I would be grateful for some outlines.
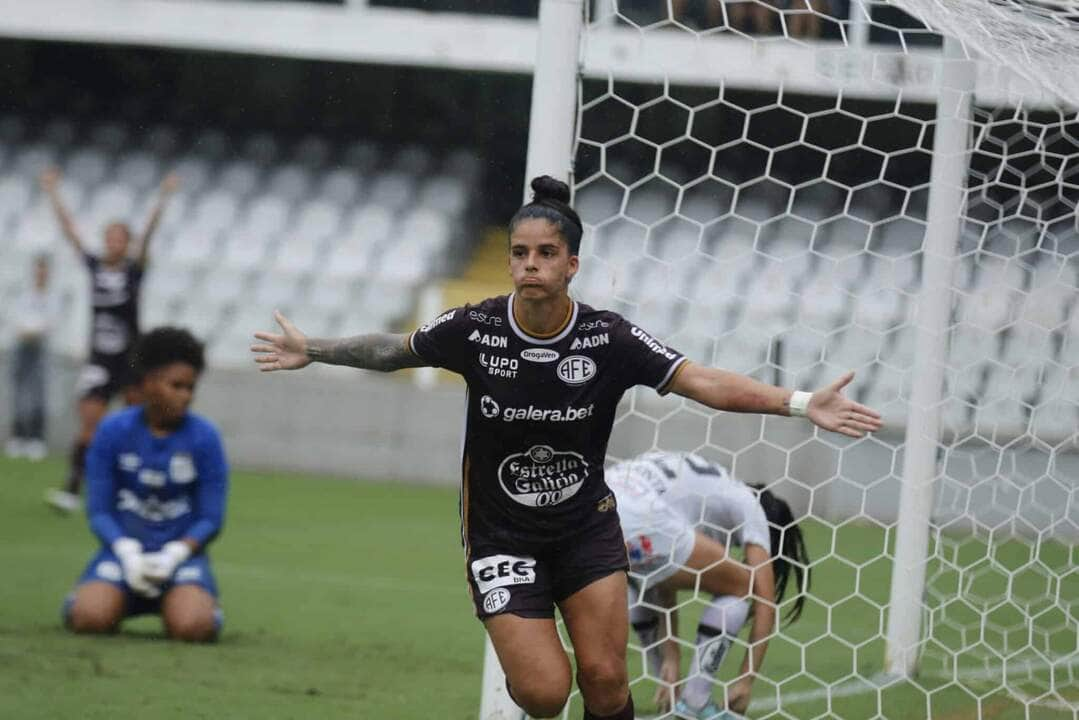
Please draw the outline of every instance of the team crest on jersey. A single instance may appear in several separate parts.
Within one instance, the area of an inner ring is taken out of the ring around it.
[[[170,460],[169,469],[169,474],[173,482],[183,484],[192,482],[196,477],[196,468],[192,457],[189,453],[183,452],[179,452],[174,454]]]
[[[586,349],[594,348],[604,345],[609,345],[609,334],[605,332],[591,336],[579,337],[575,338],[570,347],[571,350]]]
[[[118,462],[119,466],[122,471],[133,472],[137,471],[141,465],[141,458],[135,453],[122,453],[118,455]]]
[[[504,336],[494,335],[495,334],[482,333],[478,330],[473,330],[468,339],[473,342],[490,347],[499,348],[504,348],[508,347],[508,338]]]
[[[504,609],[508,604],[511,598],[511,592],[504,588],[496,588],[484,596],[482,604],[485,612],[492,614]]]
[[[509,497],[519,504],[531,507],[542,507],[556,505],[572,497],[579,491],[589,474],[588,462],[578,453],[570,451],[559,451],[547,445],[534,445],[526,452],[511,454],[503,460],[498,470],[500,484]]]
[[[581,355],[572,355],[563,359],[557,366],[557,376],[568,385],[581,385],[586,383],[596,375],[596,364],[591,358]]]

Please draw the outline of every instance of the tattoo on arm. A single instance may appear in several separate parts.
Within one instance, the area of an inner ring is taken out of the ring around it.
[[[337,339],[307,338],[307,356],[313,361],[386,372],[407,368],[424,366],[426,363],[413,353],[407,345],[407,336],[398,334],[376,333]]]

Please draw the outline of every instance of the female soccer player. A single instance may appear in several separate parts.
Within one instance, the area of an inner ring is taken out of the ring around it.
[[[730,476],[725,469],[694,454],[656,452],[616,465],[607,471],[606,480],[617,499],[635,587],[631,591],[630,620],[640,639],[653,673],[671,687],[679,678],[680,648],[675,639],[677,623],[674,609],[667,641],[660,643],[661,608],[675,607],[674,597],[679,589],[703,590],[714,597],[702,614],[698,627],[692,673],[675,708],[677,717],[695,719],[723,718],[723,708],[712,699],[713,680],[730,645],[752,613],[749,645],[739,678],[730,688],[724,707],[741,714],[747,710],[754,681],[763,664],[768,641],[775,628],[776,608],[785,596],[788,582],[793,575],[798,595],[786,620],[791,623],[800,616],[809,582],[809,561],[802,534],[787,503],[762,487],[753,488]],[[743,589],[735,580],[734,563],[727,562],[727,547],[741,547],[748,572]],[[669,705],[671,694],[662,686],[655,697],[662,710]]]
[[[102,421],[87,454],[87,512],[91,529],[101,543],[64,605],[64,622],[73,631],[83,633],[113,632],[125,617],[147,613],[161,614],[168,637],[188,641],[214,640],[221,624],[216,585],[205,549],[222,528],[226,502],[228,470],[220,436],[210,421],[188,411],[204,363],[203,346],[186,330],[162,326],[140,338],[131,356],[141,379],[139,389],[144,403],[114,413]]]
[[[613,312],[597,310],[572,300],[567,289],[578,268],[582,225],[569,204],[569,187],[550,177],[533,180],[534,198],[509,221],[509,267],[514,293],[447,311],[409,335],[371,334],[336,340],[308,338],[279,313],[274,314],[283,333],[256,333],[255,358],[264,371],[302,368],[315,361],[383,371],[420,366],[439,366],[463,375],[468,386],[461,494],[462,537],[473,602],[500,659],[512,698],[534,718],[558,715],[571,690],[571,667],[556,631],[553,610],[558,606],[573,644],[586,718],[630,719],[634,716],[624,661],[628,636],[626,553],[613,498],[603,481],[603,462],[618,402],[625,390],[637,384],[649,384],[662,393],[674,392],[720,410],[806,415],[819,426],[855,437],[880,427],[879,414],[840,395],[852,374],[815,393],[796,394],[729,372],[698,366]]]
[[[53,489],[46,494],[46,501],[58,510],[70,513],[79,509],[79,492],[83,478],[86,449],[113,396],[122,395],[127,405],[136,402],[128,355],[138,335],[138,312],[139,290],[149,255],[150,242],[170,197],[178,186],[178,177],[170,174],[162,182],[158,201],[137,244],[138,252],[135,258],[127,257],[132,233],[126,223],[112,222],[105,228],[105,253],[101,258],[88,252],[58,191],[60,173],[50,169],[41,176],[41,184],[51,201],[64,235],[82,258],[90,274],[92,289],[92,318],[89,361],[80,374],[77,386],[80,425],[70,456],[70,468],[64,489]]]

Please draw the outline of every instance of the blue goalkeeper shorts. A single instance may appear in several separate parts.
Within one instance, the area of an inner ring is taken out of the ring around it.
[[[103,548],[92,557],[78,581],[77,586],[89,582],[107,582],[125,592],[125,617],[147,614],[160,614],[161,598],[171,588],[180,585],[195,585],[203,589],[216,599],[218,598],[217,584],[211,569],[208,556],[202,552],[191,557],[178,567],[171,580],[161,585],[162,595],[156,598],[147,598],[132,591],[124,581],[121,563],[111,549]],[[64,614],[66,619],[67,610],[73,596],[65,603]],[[216,620],[220,626],[220,617]]]

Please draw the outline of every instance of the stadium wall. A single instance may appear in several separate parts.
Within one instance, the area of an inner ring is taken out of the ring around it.
[[[263,375],[252,369],[208,369],[199,387],[196,410],[214,420],[224,435],[231,466],[261,470],[313,472],[356,479],[454,486],[458,483],[464,397],[463,386],[453,383],[422,390],[402,377],[386,377],[347,369],[318,367],[302,373]],[[773,484],[800,514],[809,510],[821,520],[894,523],[898,512],[903,435],[892,428],[840,452],[850,441],[816,439],[809,425],[799,420],[720,413],[712,419],[676,405],[677,400],[658,398],[648,389],[628,393],[618,413],[633,415],[618,426],[608,451],[615,457],[627,457],[658,445],[671,450],[694,450],[706,441],[726,451],[711,454],[747,482]],[[943,526],[955,518],[955,530],[965,529],[973,521],[1010,532],[1078,540],[1079,517],[1061,523],[1060,509],[1067,506],[1067,490],[1052,480],[1054,476],[1079,476],[1079,453],[1074,447],[1053,456],[1027,445],[1008,452],[972,446],[946,456],[947,482],[937,484],[934,515]],[[49,445],[54,455],[64,453],[75,430],[75,414],[71,405],[78,366],[70,360],[54,357],[49,392]],[[0,438],[6,437],[11,415],[10,383],[0,383]],[[11,377],[10,357],[1,356],[0,377]],[[653,417],[665,418],[658,439]]]

